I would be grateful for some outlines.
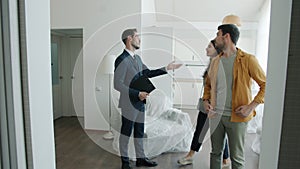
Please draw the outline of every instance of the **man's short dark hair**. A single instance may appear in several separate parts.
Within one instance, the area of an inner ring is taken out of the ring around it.
[[[236,25],[232,24],[224,24],[219,26],[218,25],[218,30],[222,30],[222,35],[226,35],[224,34],[229,33],[232,41],[236,46],[236,44],[239,38],[240,33],[238,27]]]
[[[136,31],[137,33],[137,29],[135,28],[131,28],[133,29],[127,29],[123,31],[122,36],[121,38],[124,44],[126,44],[127,37],[129,36],[133,36]]]

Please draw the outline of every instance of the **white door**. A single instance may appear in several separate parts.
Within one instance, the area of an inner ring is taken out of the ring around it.
[[[78,83],[83,84],[82,79],[82,68],[80,68],[78,74],[78,70],[75,77],[74,71],[74,67],[76,63],[77,59],[82,60],[81,52],[83,44],[82,41],[83,41],[82,36],[73,36],[68,34],[68,30],[64,30],[63,33],[57,33],[51,37],[52,41],[51,44],[52,67],[53,100],[53,105],[54,117],[55,119],[64,116],[83,116],[83,112],[77,113],[75,111],[73,101],[72,87],[72,83],[75,79],[79,81]],[[81,86],[78,91],[78,86],[76,91],[80,94],[81,91],[83,91],[83,85],[79,85]],[[57,29],[55,32],[59,32]],[[83,100],[82,102],[81,106],[83,104]],[[77,74],[79,77],[77,78]],[[57,61],[57,63],[54,62]]]
[[[82,37],[71,37],[70,39],[69,37],[70,57],[70,82],[68,90],[70,90],[69,97],[71,98],[69,103],[70,107],[69,107],[71,114],[71,116],[78,116],[83,117],[83,86],[82,59],[82,53],[83,41]],[[75,103],[77,108],[75,112],[74,105]],[[75,100],[72,98],[74,97],[78,98]],[[75,64],[77,64],[76,69],[75,68]]]
[[[52,78],[52,87],[53,103],[53,107],[54,119],[56,119],[62,116],[61,99],[61,93],[60,74],[60,61],[59,61],[61,56],[60,55],[60,38],[57,36],[51,36],[51,60]]]

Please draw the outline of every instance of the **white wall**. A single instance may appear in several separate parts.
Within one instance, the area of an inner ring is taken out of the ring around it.
[[[155,5],[155,0],[141,0],[141,13],[143,14],[142,17],[142,22],[141,20],[142,27],[146,27],[155,26],[156,20],[156,16],[155,12],[156,14]]]
[[[84,97],[84,111],[85,129],[93,129],[108,130],[108,124],[104,119],[103,115],[108,113],[101,109],[101,107],[107,107],[107,102],[100,101],[101,105],[97,105],[95,86],[97,70],[105,54],[115,45],[121,42],[121,34],[123,30],[129,27],[137,27],[140,31],[141,23],[141,15],[132,15],[141,12],[141,3],[139,0],[125,1],[119,1],[115,0],[107,1],[91,0],[87,1],[77,0],[51,0],[51,28],[57,28],[61,29],[66,28],[83,28],[83,42],[84,46],[83,53]],[[118,50],[114,50],[116,55],[121,54],[123,46],[121,46]]]
[[[170,63],[174,59],[173,50],[173,29],[165,27],[164,28],[158,27],[143,27],[141,33],[142,34],[141,39],[142,42],[141,47],[141,52],[140,56],[141,56],[143,61],[149,69],[155,69],[163,67]],[[172,75],[172,71],[169,71],[167,75],[151,78],[151,80],[157,89],[161,90],[166,96],[172,100],[172,82],[173,78]]]
[[[31,0],[27,0],[25,3],[26,37],[28,70],[28,78],[29,102],[32,146],[33,166],[36,169],[55,169],[55,158],[54,143],[53,120],[51,82],[51,73],[50,40],[50,1],[48,0],[41,1]]]
[[[269,44],[269,34],[270,16],[271,0],[266,0],[261,10],[260,11],[260,20],[258,24],[257,40],[256,51],[256,56],[261,66],[266,73],[267,67],[268,54]]]
[[[271,0],[271,8],[270,31],[268,60],[267,81],[265,100],[264,112],[263,127],[262,135],[261,152],[259,162],[259,169],[270,169],[277,168],[278,162],[281,132],[282,120],[284,101],[285,87],[287,64],[289,44],[290,19],[291,13],[292,0],[283,1],[281,0]]]

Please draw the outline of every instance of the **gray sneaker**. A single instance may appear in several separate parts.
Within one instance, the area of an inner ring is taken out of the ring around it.
[[[193,158],[188,157],[184,157],[180,159],[177,161],[178,164],[183,165],[188,165],[193,163]]]

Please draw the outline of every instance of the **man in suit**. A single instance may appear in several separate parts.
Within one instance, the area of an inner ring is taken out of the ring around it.
[[[152,161],[145,157],[143,145],[144,130],[145,108],[144,104],[149,93],[132,88],[130,84],[141,76],[145,76],[149,78],[165,74],[167,73],[167,70],[171,70],[179,68],[182,64],[174,64],[173,62],[162,68],[154,70],[149,70],[145,64],[144,64],[139,56],[135,54],[135,51],[140,48],[140,38],[138,34],[136,29],[126,29],[122,34],[122,40],[125,45],[125,48],[122,54],[117,57],[115,61],[114,84],[114,88],[120,92],[119,107],[122,113],[122,120],[121,133],[119,141],[122,165],[122,169],[132,169],[129,163],[128,150],[128,144],[130,136],[134,129],[134,141],[136,156],[137,157],[136,166],[143,166],[152,167],[157,166],[156,162]]]

